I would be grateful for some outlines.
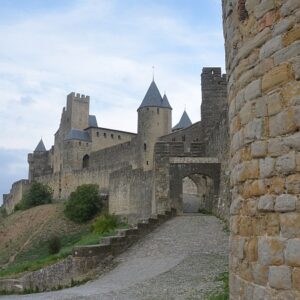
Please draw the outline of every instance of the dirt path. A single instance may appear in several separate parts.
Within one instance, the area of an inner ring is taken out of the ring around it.
[[[54,292],[28,295],[24,296],[8,296],[0,299],[100,299],[107,300],[118,299],[127,300],[154,299],[158,300],[175,299],[204,299],[207,292],[216,289],[220,283],[215,281],[216,276],[227,270],[228,240],[228,235],[222,230],[223,224],[213,216],[188,215],[175,217],[150,234],[116,259],[118,263],[117,267],[100,277],[81,286]]]

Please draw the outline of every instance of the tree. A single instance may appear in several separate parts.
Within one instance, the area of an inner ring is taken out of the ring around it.
[[[52,201],[52,196],[53,192],[51,188],[47,185],[43,184],[39,182],[33,182],[30,187],[28,191],[24,193],[22,200],[20,204],[20,208],[24,210],[35,206],[51,203]]]
[[[93,218],[97,213],[101,211],[102,207],[102,203],[99,191],[98,185],[92,184],[83,184],[85,185],[78,186],[76,190],[70,194],[70,196],[65,206],[64,212],[67,217],[73,221],[79,223],[83,223]]]

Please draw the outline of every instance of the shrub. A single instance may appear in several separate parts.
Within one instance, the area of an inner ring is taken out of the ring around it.
[[[99,193],[97,185],[93,184],[83,184],[85,185],[78,186],[76,190],[72,192],[65,206],[64,212],[67,217],[71,220],[78,223],[82,223],[87,221],[93,218],[97,213],[101,211],[102,207],[102,202]]]
[[[115,215],[105,214],[98,217],[91,226],[91,231],[95,233],[103,233],[111,231],[118,227],[118,221],[116,216]]]
[[[61,248],[61,241],[59,237],[55,235],[54,235],[50,237],[48,241],[48,252],[51,256],[51,254],[55,254],[59,252]]]
[[[14,210],[23,209],[23,210],[36,206],[51,203],[52,201],[52,194],[53,192],[50,187],[41,183],[37,182],[33,182],[30,187],[28,191],[24,193],[22,200],[19,204],[21,204]]]
[[[5,207],[3,206],[1,206],[0,209],[0,217],[1,215],[4,219],[7,215],[7,212]]]

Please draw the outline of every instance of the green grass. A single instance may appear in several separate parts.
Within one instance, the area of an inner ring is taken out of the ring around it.
[[[115,230],[114,230],[100,234],[91,232],[87,229],[75,234],[63,236],[60,237],[62,246],[61,250],[57,254],[49,255],[48,250],[48,242],[46,241],[40,242],[33,245],[30,249],[25,252],[20,254],[16,257],[15,261],[6,268],[0,271],[0,277],[5,277],[10,276],[29,271],[35,271],[44,267],[52,264],[66,257],[71,254],[74,246],[78,246],[98,244],[104,236],[110,236],[115,234]],[[120,224],[119,228],[126,228],[126,225]]]
[[[229,274],[230,273],[226,272],[221,274],[216,278],[216,281],[222,281],[223,285],[223,287],[222,291],[214,292],[209,293],[207,296],[207,300],[229,300]]]

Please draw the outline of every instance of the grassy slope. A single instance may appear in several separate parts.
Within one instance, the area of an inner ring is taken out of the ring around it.
[[[54,234],[61,237],[62,244],[65,248],[69,247],[80,240],[82,236],[87,234],[89,230],[89,224],[85,225],[79,225],[72,222],[65,218],[63,214],[63,205],[62,203],[39,206],[25,211],[19,211],[5,218],[0,219],[0,268],[15,267],[13,266],[23,264],[28,261],[44,259],[48,256],[47,239]]]

